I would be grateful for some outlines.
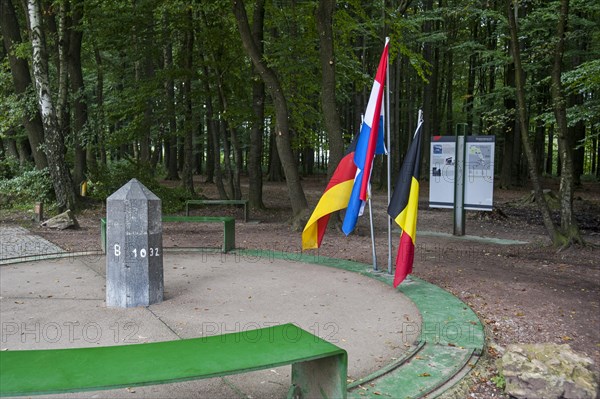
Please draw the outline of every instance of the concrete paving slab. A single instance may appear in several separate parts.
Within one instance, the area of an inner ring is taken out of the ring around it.
[[[104,300],[45,298],[23,298],[3,297],[0,301],[2,335],[0,341],[0,350],[53,349],[134,344],[179,339],[165,324],[147,309],[142,307],[129,309],[108,309],[104,304]]]
[[[115,345],[128,339],[138,342],[147,342],[219,334],[235,331],[248,331],[274,324],[292,322],[347,350],[349,354],[349,376],[356,379],[371,373],[401,356],[410,345],[402,336],[403,327],[420,323],[419,311],[411,301],[382,282],[348,271],[282,259],[202,253],[178,254],[165,254],[165,302],[144,308],[122,309],[106,308],[104,301],[103,259],[93,258],[67,259],[24,263],[0,267],[0,313],[2,324],[2,349],[34,349],[78,346]],[[286,396],[290,378],[290,366],[280,368],[210,380],[137,388],[133,392],[121,390],[72,394],[65,397],[153,397],[278,397]],[[76,333],[81,333],[82,340],[75,341]],[[32,339],[38,330],[39,340]],[[23,336],[18,329],[27,330]]]
[[[90,265],[97,265],[105,260],[96,258],[77,258],[69,257],[67,258],[46,260],[42,262],[35,262],[7,265],[0,267],[0,292],[2,297],[23,298],[68,298],[84,300],[91,299],[104,300],[105,295],[104,291],[105,279],[98,269],[94,270]]]
[[[65,253],[63,249],[37,235],[32,234],[26,229],[19,226],[2,226],[0,229],[0,261],[4,261],[10,259],[36,255],[46,254]]]

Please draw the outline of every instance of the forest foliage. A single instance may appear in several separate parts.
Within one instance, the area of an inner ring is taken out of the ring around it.
[[[249,174],[251,206],[262,207],[262,179],[293,181],[299,175],[326,173],[358,131],[385,36],[390,38],[390,97],[391,153],[393,170],[397,170],[414,129],[418,110],[423,109],[425,148],[433,135],[454,135],[458,125],[469,134],[496,135],[495,173],[500,188],[528,184],[530,174],[520,131],[514,63],[508,13],[515,13],[524,84],[527,136],[539,175],[563,176],[558,140],[564,138],[572,158],[573,184],[599,176],[600,88],[600,10],[591,2],[578,0],[389,0],[372,2],[323,0],[116,1],[112,0],[0,0],[2,46],[0,50],[0,160],[2,179],[10,180],[47,167],[58,207],[75,207],[80,185],[86,180],[101,198],[115,171],[126,164],[158,179],[180,180],[186,196],[198,195],[191,176],[201,174],[207,181],[217,184],[221,197],[241,198],[240,175]],[[330,40],[333,51],[330,64],[334,69],[335,110],[324,112],[321,55],[325,52],[317,19],[327,3],[333,8]],[[569,131],[561,132],[556,119],[552,75],[558,41],[557,27],[566,4],[564,47],[559,55],[561,90]],[[256,65],[243,43],[236,7],[242,5],[262,62]],[[46,113],[36,86],[45,72],[52,108]],[[280,141],[281,116],[281,101],[286,101],[288,141]],[[386,172],[378,158],[372,180],[385,183]],[[260,71],[262,64],[280,84],[276,91]],[[339,131],[327,132],[327,117],[339,121]],[[53,172],[55,159],[66,166],[66,175]],[[309,205],[290,197],[294,213]],[[37,6],[41,19],[39,34],[32,21]],[[290,188],[290,196],[304,196],[300,189]],[[423,153],[423,167],[428,170],[428,150]]]

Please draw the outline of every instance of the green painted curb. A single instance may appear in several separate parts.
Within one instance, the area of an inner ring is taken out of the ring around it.
[[[417,345],[409,350],[406,356],[384,367],[371,375],[349,384],[349,398],[380,397],[405,398],[436,397],[452,387],[474,367],[485,347],[484,327],[475,313],[469,306],[450,293],[435,285],[410,275],[397,289],[406,296],[417,306],[422,318],[422,324],[411,331],[404,331],[402,338],[411,342],[418,333]],[[391,286],[394,277],[386,273],[375,272],[370,265],[362,263],[300,252],[296,253],[264,250],[238,250],[232,252],[237,255],[255,258],[277,259],[316,264],[351,271],[383,282]],[[415,334],[409,340],[406,333]]]

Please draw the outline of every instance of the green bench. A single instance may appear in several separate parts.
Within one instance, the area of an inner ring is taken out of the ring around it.
[[[297,397],[346,398],[347,358],[346,351],[292,324],[285,324],[276,326],[215,336],[162,342],[115,346],[65,349],[0,351],[0,396],[23,396],[111,389],[150,385],[217,377],[292,364],[291,385],[288,396]]]
[[[232,217],[220,217],[198,216],[168,216],[162,215],[162,222],[181,222],[204,223],[223,223],[224,229],[224,236],[222,248],[222,252],[226,253],[231,250],[235,249],[235,219]],[[101,241],[102,251],[106,254],[106,218],[101,218]]]
[[[189,215],[189,206],[192,205],[244,205],[244,222],[248,222],[249,218],[249,213],[248,200],[240,199],[242,200],[186,200],[186,215],[190,216]]]

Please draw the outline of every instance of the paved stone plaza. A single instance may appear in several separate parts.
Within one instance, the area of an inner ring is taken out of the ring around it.
[[[391,277],[384,273],[374,273],[369,265],[336,259],[268,251],[236,251],[227,254],[203,250],[168,251],[164,256],[165,301],[145,307],[111,308],[106,306],[106,260],[102,254],[80,256],[69,253],[20,227],[1,227],[2,257],[0,271],[0,316],[2,323],[0,350],[51,349],[134,344],[241,332],[290,322],[348,351],[349,397],[376,397],[399,394],[403,397],[418,397],[428,393],[440,393],[449,387],[476,363],[483,344],[483,331],[474,313],[449,293],[416,278],[411,278],[396,291],[390,287]],[[115,390],[58,395],[58,397],[146,397],[277,398],[287,396],[290,379],[290,366],[204,380]],[[429,378],[414,378],[425,372]]]

